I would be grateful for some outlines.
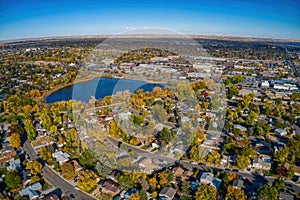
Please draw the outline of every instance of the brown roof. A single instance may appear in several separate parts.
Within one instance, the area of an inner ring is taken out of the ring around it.
[[[51,195],[46,196],[41,200],[60,200],[60,198],[55,194],[51,194]]]
[[[81,170],[82,168],[82,167],[76,160],[72,160],[68,162],[73,165],[75,171],[77,172]]]
[[[295,173],[296,173],[300,174],[300,167],[296,166],[292,166]],[[288,170],[291,166],[291,165],[286,162],[285,162],[283,166]]]
[[[118,184],[113,182],[109,180],[107,180],[103,183],[102,187],[108,192],[114,195],[118,194],[120,191],[119,186]]]
[[[5,152],[0,154],[0,163],[5,163],[13,159],[16,154],[16,152],[14,151],[8,151],[10,152]]]
[[[184,172],[184,170],[180,167],[175,167],[173,171],[174,175],[177,176],[182,176]]]

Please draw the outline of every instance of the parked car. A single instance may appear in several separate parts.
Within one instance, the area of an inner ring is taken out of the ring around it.
[[[70,200],[75,200],[75,196],[72,194],[69,195]]]

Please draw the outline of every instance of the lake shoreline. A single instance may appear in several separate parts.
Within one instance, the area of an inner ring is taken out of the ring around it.
[[[112,79],[124,80],[133,81],[140,81],[144,82],[148,84],[162,84],[160,85],[167,84],[167,82],[165,81],[150,81],[142,78],[136,77],[122,77],[106,76],[102,74],[100,75],[94,75],[90,77],[83,78],[82,80],[78,79],[77,79],[73,82],[66,84],[64,84],[57,86],[50,91],[46,92],[40,97],[39,97],[35,100],[42,103],[50,104],[52,103],[46,102],[46,98],[54,93],[67,87],[71,87],[75,85],[76,84],[83,83],[87,82],[92,81],[95,79],[99,79],[103,78]]]

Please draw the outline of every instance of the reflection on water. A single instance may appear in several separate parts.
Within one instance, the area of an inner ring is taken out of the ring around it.
[[[87,82],[77,83],[71,86],[67,86],[57,91],[46,97],[46,103],[53,103],[58,101],[69,100],[73,99],[76,100],[80,100],[86,102],[88,102],[91,97],[95,95],[96,99],[105,97],[114,94],[119,91],[123,91],[128,90],[131,92],[135,92],[139,89],[143,89],[145,91],[152,91],[154,87],[164,87],[164,85],[158,84],[147,83],[142,81],[135,80],[131,80],[112,78],[96,78]]]

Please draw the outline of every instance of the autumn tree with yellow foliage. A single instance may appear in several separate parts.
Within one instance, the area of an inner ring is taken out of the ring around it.
[[[19,134],[17,133],[12,133],[11,137],[10,138],[10,143],[13,148],[19,148],[21,145],[21,139]]]
[[[89,193],[93,191],[96,188],[97,184],[97,176],[93,171],[87,170],[81,170],[79,174],[78,184],[77,184],[79,188]]]
[[[227,188],[227,193],[225,199],[226,200],[245,200],[247,199],[246,195],[245,195],[243,190],[236,188],[230,185]]]
[[[36,175],[41,172],[42,168],[42,164],[35,160],[34,161],[28,162],[27,163],[26,168],[29,169],[31,174]]]

